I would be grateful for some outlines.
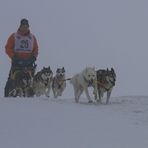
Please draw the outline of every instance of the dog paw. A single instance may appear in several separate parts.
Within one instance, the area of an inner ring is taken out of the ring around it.
[[[91,100],[89,100],[88,103],[93,103],[93,101]]]
[[[55,100],[58,96],[56,96],[58,95],[54,96]]]
[[[101,101],[98,99],[96,99],[95,102],[101,104]]]
[[[78,103],[79,101],[79,99],[75,98],[75,102]]]

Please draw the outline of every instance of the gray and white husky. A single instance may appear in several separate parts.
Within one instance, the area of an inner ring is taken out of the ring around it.
[[[90,67],[86,67],[83,71],[75,75],[71,78],[70,83],[73,85],[75,100],[77,104],[79,101],[79,99],[81,95],[83,92],[84,91],[89,102],[90,103],[94,102],[93,101],[90,96],[89,94],[88,87],[92,87],[94,88],[94,92],[95,96],[97,92],[96,73],[95,68]]]
[[[12,82],[10,86],[11,86],[11,88],[9,93],[9,97],[18,97],[16,96],[23,97],[29,97],[31,96],[30,92],[32,85],[33,78],[30,71],[26,69],[17,69],[13,72],[12,72],[13,74],[12,75],[13,79],[10,81]]]
[[[101,100],[104,94],[104,93],[108,93],[107,94],[106,104],[108,104],[109,100],[112,90],[115,85],[116,79],[116,74],[113,68],[112,67],[110,71],[107,67],[106,71],[105,69],[101,69],[96,71],[97,77],[97,85],[99,100],[96,96],[95,98],[97,101],[101,103]]]
[[[34,95],[37,95],[35,96],[39,97],[42,95],[46,95],[44,96],[49,97],[49,95],[51,88],[53,76],[53,73],[51,69],[50,70],[50,66],[48,67],[43,67],[43,69],[41,71],[37,72],[37,73],[34,77],[33,81],[33,85]]]
[[[53,78],[52,88],[54,97],[55,98],[59,97],[57,96],[62,96],[63,93],[66,87],[65,72],[65,68],[63,67],[61,68],[57,68],[55,76]]]

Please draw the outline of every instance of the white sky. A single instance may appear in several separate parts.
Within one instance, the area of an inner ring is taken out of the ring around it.
[[[28,18],[30,23],[30,29],[36,36],[38,40],[40,51],[37,63],[38,65],[38,69],[40,69],[44,66],[50,65],[54,72],[57,67],[65,66],[67,78],[79,72],[87,66],[94,66],[98,69],[103,68],[109,68],[114,67],[117,74],[117,83],[113,91],[112,96],[139,95],[148,95],[148,82],[147,78],[148,74],[147,62],[148,48],[148,0],[49,0],[36,1],[34,0],[24,0],[26,1],[14,0],[11,2],[8,0],[0,0],[0,13],[1,25],[0,30],[1,38],[0,42],[1,50],[0,58],[1,68],[1,81],[0,85],[2,94],[3,94],[3,90],[10,66],[10,62],[4,51],[4,46],[9,35],[17,30],[21,18]],[[66,91],[67,95],[71,95],[72,94]]]

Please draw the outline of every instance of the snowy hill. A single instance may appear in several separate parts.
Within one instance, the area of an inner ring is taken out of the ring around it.
[[[118,97],[110,99],[111,103],[107,105],[103,104],[96,105],[92,104],[91,105],[86,103],[86,99],[81,99],[79,104],[76,104],[72,98],[60,98],[56,99],[50,98],[48,99],[44,97],[40,98],[0,98],[0,144],[2,148],[50,148],[99,148],[148,148],[148,143],[147,139],[148,135],[148,97],[133,96],[131,97]]]

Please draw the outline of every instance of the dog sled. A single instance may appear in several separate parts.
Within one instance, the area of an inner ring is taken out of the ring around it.
[[[18,62],[20,63],[14,64],[12,61],[12,66],[10,70],[9,75],[5,88],[5,97],[18,97],[16,96],[23,97],[32,97],[34,94],[32,86],[33,82],[33,78],[35,73],[36,67],[35,61],[32,61],[22,60]]]

